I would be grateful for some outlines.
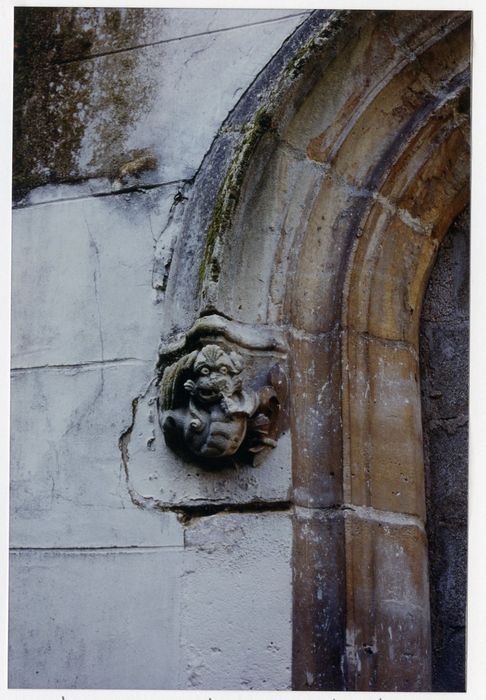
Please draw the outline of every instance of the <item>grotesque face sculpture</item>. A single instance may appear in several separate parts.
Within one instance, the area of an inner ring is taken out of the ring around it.
[[[277,365],[268,375],[269,384],[262,386],[257,390],[243,385],[242,376],[243,363],[240,355],[214,344],[209,344],[182,357],[174,364],[166,368],[162,377],[160,402],[161,412],[161,423],[167,443],[176,450],[185,450],[207,463],[227,464],[228,458],[238,454],[238,459],[247,459],[267,447],[275,447],[276,420],[284,397],[282,375]]]
[[[206,345],[197,355],[193,367],[195,379],[186,381],[184,387],[194,398],[199,404],[215,404],[225,397],[228,398],[242,389],[242,383],[239,375],[242,368],[241,358],[234,352],[228,354],[216,345]]]

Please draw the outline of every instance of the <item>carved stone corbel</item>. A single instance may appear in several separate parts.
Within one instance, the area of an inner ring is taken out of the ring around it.
[[[159,419],[168,446],[191,457],[208,466],[223,466],[229,463],[257,464],[255,457],[275,446],[282,424],[287,391],[287,382],[282,363],[285,358],[283,340],[276,338],[274,332],[256,330],[214,315],[200,319],[179,343],[179,348],[166,348],[165,357],[179,355],[174,361],[166,365],[161,378],[159,400]]]

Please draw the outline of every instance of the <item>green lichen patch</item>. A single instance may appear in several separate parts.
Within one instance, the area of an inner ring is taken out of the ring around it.
[[[316,54],[316,50],[320,50],[323,46],[341,30],[347,20],[348,11],[342,11],[331,16],[331,17],[318,32],[313,35],[303,46],[296,51],[286,66],[285,73],[292,78],[295,78],[302,73],[304,67],[311,58]]]
[[[91,67],[79,63],[67,74],[66,68],[55,63],[67,41],[71,50],[84,50],[91,45],[93,31],[77,32],[71,15],[66,15],[66,21],[61,24],[59,20],[59,8],[16,8],[15,19],[14,91],[13,128],[14,154],[13,181],[14,194],[19,197],[26,191],[40,184],[61,179],[68,180],[73,178],[76,168],[75,157],[79,149],[84,132],[84,108],[89,100],[88,90]],[[77,43],[72,39],[75,32],[77,37]]]
[[[14,163],[13,182],[15,199],[19,199],[32,188],[49,183],[74,182],[90,177],[118,178],[120,168],[135,159],[129,152],[124,154],[126,138],[146,110],[156,79],[152,73],[138,70],[140,51],[132,51],[92,58],[93,54],[131,46],[139,40],[145,14],[141,9],[128,12],[121,8],[30,8],[16,8],[15,19],[14,107]],[[154,168],[153,158],[128,167],[137,170]]]
[[[201,286],[208,272],[212,281],[218,281],[220,270],[220,262],[214,255],[216,241],[229,229],[239,200],[243,181],[256,146],[264,134],[272,130],[272,113],[262,106],[256,113],[252,123],[242,126],[241,131],[244,135],[236,148],[234,157],[218,193],[213,211],[213,217],[207,232],[205,249],[199,270],[199,281]]]
[[[302,47],[297,50],[284,69],[276,86],[270,93],[266,100],[266,106],[260,108],[256,113],[253,121],[239,128],[244,135],[236,148],[234,157],[218,193],[214,207],[212,219],[207,232],[205,247],[199,270],[199,283],[201,288],[205,279],[210,279],[215,282],[219,279],[220,266],[218,255],[215,251],[217,241],[222,238],[231,225],[236,208],[238,204],[244,178],[257,145],[264,133],[275,130],[274,114],[279,112],[279,105],[283,96],[287,93],[290,84],[300,76],[305,65],[342,31],[346,25],[349,12],[344,11],[332,15],[323,25]],[[222,133],[233,132],[232,126],[222,128]]]

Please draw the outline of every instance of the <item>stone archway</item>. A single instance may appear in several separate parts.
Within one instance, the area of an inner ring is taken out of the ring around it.
[[[430,690],[430,625],[417,329],[424,290],[442,237],[469,197],[468,99],[470,36],[469,13],[339,12],[314,14],[279,72],[279,81],[260,92],[258,83],[222,129],[198,181],[195,202],[185,213],[186,232],[177,249],[167,296],[179,297],[181,276],[191,292],[177,309],[174,327],[187,328],[197,316],[219,315],[257,331],[274,328],[287,336],[291,388],[292,496],[294,531],[293,687],[297,689]]]

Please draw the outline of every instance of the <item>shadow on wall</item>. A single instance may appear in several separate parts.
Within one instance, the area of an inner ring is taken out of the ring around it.
[[[429,544],[432,638],[432,673],[433,691],[465,691],[465,635],[467,576],[467,509],[468,463],[469,264],[469,207],[454,222],[443,242],[433,269],[424,301],[421,324],[420,349],[425,464],[426,468],[427,526]]]

